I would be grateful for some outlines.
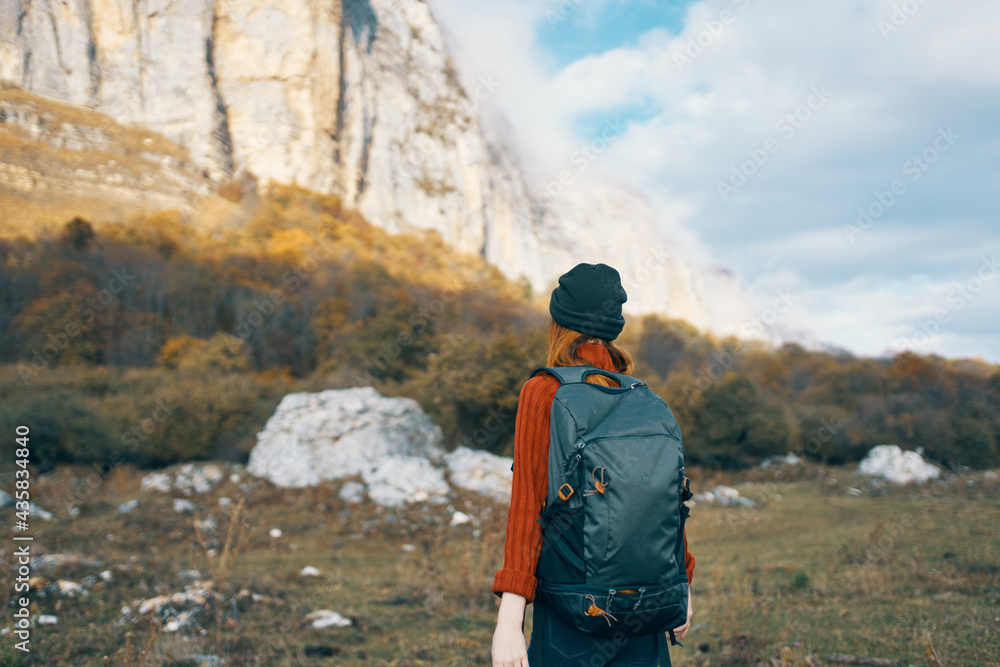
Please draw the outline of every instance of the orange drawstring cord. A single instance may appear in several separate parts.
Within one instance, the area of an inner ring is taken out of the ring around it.
[[[598,617],[604,617],[610,627],[612,620],[618,621],[610,612],[599,608],[596,604],[596,601],[593,595],[588,594],[585,599],[590,599],[591,604],[586,613],[591,616]]]
[[[599,493],[604,494],[608,484],[605,480],[605,468],[602,466],[596,466],[592,472],[592,475],[594,482],[595,489],[585,491],[583,495],[591,495],[595,493]],[[601,471],[600,481],[597,477],[597,471]]]

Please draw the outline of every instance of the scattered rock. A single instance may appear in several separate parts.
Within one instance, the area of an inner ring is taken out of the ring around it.
[[[131,606],[122,607],[123,618],[131,619],[134,613],[141,615],[151,614],[162,623],[164,631],[173,632],[192,624],[218,595],[211,589],[212,583],[194,579],[183,591],[167,595],[159,595],[143,600],[134,600]]]
[[[725,506],[742,506],[755,507],[754,501],[749,498],[741,497],[738,490],[731,487],[720,485],[713,490],[708,492],[695,494],[692,499],[696,502],[704,502],[708,504],[715,504]]]
[[[269,532],[269,537],[276,539],[281,538],[284,532],[279,528],[272,528]]]
[[[204,535],[214,535],[216,531],[216,526],[215,521],[212,515],[209,515],[208,517],[202,520],[195,520],[194,524]]]
[[[766,459],[760,463],[760,467],[767,467],[785,465],[798,465],[802,463],[802,459],[793,453],[790,452],[782,456],[773,456]]]
[[[60,579],[56,581],[55,585],[58,587],[59,594],[65,597],[75,597],[79,595],[84,595],[88,592],[83,586],[78,583],[73,581]]]
[[[450,489],[441,471],[433,466],[428,459],[414,456],[393,456],[384,460],[373,469],[364,471],[361,476],[368,486],[368,495],[376,503],[383,506],[400,506],[410,503],[426,502],[437,503],[446,503]]]
[[[321,575],[320,570],[312,566],[305,566],[300,572],[300,576],[311,576],[316,577]]]
[[[486,495],[499,502],[509,502],[512,488],[512,472],[511,467],[513,459],[499,456],[483,451],[460,446],[443,458],[448,470],[450,481],[454,486]]]
[[[37,624],[56,624],[58,619],[55,615],[40,614],[37,618]]]
[[[65,565],[83,565],[89,567],[100,567],[104,565],[103,561],[91,559],[75,554],[51,553],[38,555],[33,561],[33,566],[35,569]]]
[[[986,470],[983,475],[985,479],[994,480],[996,480],[998,476],[997,473],[992,470]]]
[[[106,582],[112,580],[112,572],[109,570],[104,570],[99,573],[100,579]]]
[[[453,527],[466,524],[471,522],[472,518],[468,515],[460,511],[455,511],[452,517],[449,525]]]
[[[415,551],[416,547],[412,544],[403,544],[401,548],[402,548],[402,550],[407,552],[411,552]]]
[[[215,488],[224,479],[224,472],[219,464],[210,463],[204,464],[186,463],[173,466],[161,472],[151,473],[143,478],[141,485],[142,491],[167,493],[178,490],[186,495],[207,493]],[[229,464],[235,467],[237,464]]]
[[[300,487],[313,485],[323,480],[332,480],[371,472],[386,460],[396,457],[423,457],[437,462],[443,454],[440,448],[442,433],[414,400],[406,398],[385,398],[370,386],[313,393],[300,392],[286,395],[257,438],[257,443],[251,452],[247,471],[283,487]]]
[[[173,501],[173,511],[178,513],[195,511],[196,507],[191,501],[181,498],[175,498]]]
[[[353,481],[348,481],[341,487],[338,494],[339,498],[349,503],[360,503],[363,499],[365,489],[365,485],[359,482]]]
[[[896,445],[879,445],[872,448],[866,457],[859,464],[858,473],[864,475],[879,476],[897,484],[903,484],[911,482],[922,483],[940,476],[940,469],[935,465],[925,462],[920,451],[904,451]]]
[[[45,520],[51,520],[54,515],[40,507],[33,502],[30,502],[30,516],[41,518]],[[6,508],[15,504],[12,496],[4,491],[0,490],[0,508]]]
[[[215,655],[207,654],[186,654],[179,657],[182,662],[190,661],[197,663],[201,667],[226,664],[226,659]]]
[[[119,514],[124,514],[129,513],[136,509],[139,505],[138,499],[133,499],[122,503],[118,506],[117,510]]]
[[[346,627],[351,625],[352,621],[338,613],[330,610],[320,610],[310,613],[305,617],[305,621],[314,628],[339,627]]]
[[[54,516],[52,513],[40,507],[32,502],[30,505],[30,514],[31,516],[40,518],[44,520],[51,520]]]
[[[141,484],[141,490],[146,491],[167,493],[171,491],[172,487],[172,480],[170,476],[164,473],[150,473],[143,478]]]
[[[163,632],[175,632],[180,629],[189,625],[194,618],[195,614],[191,611],[184,610],[180,612],[174,617],[167,621],[163,628]]]

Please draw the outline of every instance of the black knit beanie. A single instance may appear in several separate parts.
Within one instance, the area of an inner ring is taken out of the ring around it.
[[[552,291],[549,310],[554,321],[563,326],[590,336],[608,340],[615,340],[623,329],[625,320],[622,314],[622,305],[628,298],[622,286],[618,271],[603,263],[594,265],[581,263],[559,278],[559,286]]]

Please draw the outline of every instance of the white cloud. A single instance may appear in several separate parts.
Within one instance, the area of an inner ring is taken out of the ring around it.
[[[799,337],[813,336],[866,354],[880,353],[910,331],[932,292],[960,280],[984,252],[1000,251],[996,230],[1000,99],[1000,3],[983,0],[926,0],[913,15],[892,15],[894,5],[877,0],[848,3],[805,3],[794,0],[710,0],[693,4],[679,36],[650,25],[637,41],[557,67],[532,26],[543,25],[547,5],[518,0],[432,0],[433,10],[477,70],[507,77],[496,98],[508,116],[537,179],[566,166],[580,138],[571,129],[580,118],[638,108],[644,112],[596,165],[645,191],[674,222],[674,233],[684,227],[734,270],[751,292],[750,302],[766,303],[775,283],[792,282],[803,298],[780,325]],[[998,305],[1000,288],[991,287],[920,351],[1000,359],[1000,309],[977,304]],[[842,229],[895,180],[904,180],[907,190],[852,244]],[[940,130],[950,127],[961,137],[914,181],[904,173],[905,163],[932,146]],[[778,147],[725,202],[717,186],[770,141]],[[807,108],[816,89],[828,90],[828,100]]]

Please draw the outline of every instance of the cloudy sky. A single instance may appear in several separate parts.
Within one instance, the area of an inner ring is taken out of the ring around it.
[[[615,1],[599,0],[429,0],[466,77],[491,77],[500,84],[493,99],[511,122],[530,180],[540,181],[570,165],[575,150],[604,134],[613,138],[594,166],[635,185],[659,207],[667,230],[684,237],[694,255],[728,266],[740,279],[751,307],[762,313],[780,289],[795,296],[794,305],[774,324],[786,337],[827,343],[872,356],[903,349],[1000,362],[1000,157],[1000,4],[994,0],[851,0],[817,3],[794,0]]]

